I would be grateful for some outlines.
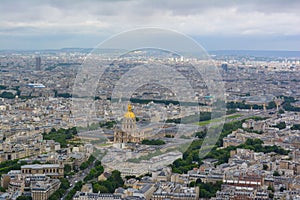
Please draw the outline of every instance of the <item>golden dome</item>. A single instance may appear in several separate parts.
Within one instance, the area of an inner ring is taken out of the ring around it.
[[[127,118],[135,118],[135,115],[132,111],[132,107],[129,103],[128,105],[128,110],[125,114],[124,117]]]

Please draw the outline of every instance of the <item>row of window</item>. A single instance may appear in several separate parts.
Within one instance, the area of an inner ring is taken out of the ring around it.
[[[59,173],[59,169],[55,168],[52,168],[48,169],[43,169],[43,173]],[[34,172],[38,172],[39,170],[24,169],[22,169],[22,173],[32,174],[30,173]]]

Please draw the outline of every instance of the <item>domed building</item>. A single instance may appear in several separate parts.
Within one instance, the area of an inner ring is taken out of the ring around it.
[[[122,121],[121,130],[120,129],[116,129],[114,133],[114,143],[116,144],[120,144],[116,146],[123,147],[124,147],[126,143],[139,143],[144,139],[144,135],[142,131],[138,131],[136,124],[136,119],[135,115],[132,110],[132,107],[129,103],[127,112],[124,115],[124,117]]]

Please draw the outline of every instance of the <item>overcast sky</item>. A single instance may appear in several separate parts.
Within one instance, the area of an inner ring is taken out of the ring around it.
[[[255,0],[251,1],[225,0],[196,0],[192,1],[186,0],[101,0],[80,1],[74,0],[67,1],[61,0],[22,0],[18,1],[12,0],[0,0],[0,49],[46,49],[70,47],[94,47],[106,38],[123,31],[144,27],[157,27],[175,30],[188,35],[195,39],[205,48],[209,50],[235,49],[254,50],[300,50],[300,1],[279,0]]]

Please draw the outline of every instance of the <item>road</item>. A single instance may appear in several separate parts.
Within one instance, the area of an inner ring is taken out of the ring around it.
[[[96,161],[96,159],[89,167],[84,170],[80,170],[80,171],[71,177],[68,178],[68,179],[70,183],[70,185],[73,185],[68,189],[67,189],[64,195],[61,199],[62,200],[64,200],[69,192],[73,189],[76,183],[80,181],[84,181],[83,180],[85,177],[90,171],[94,166],[94,165]]]

